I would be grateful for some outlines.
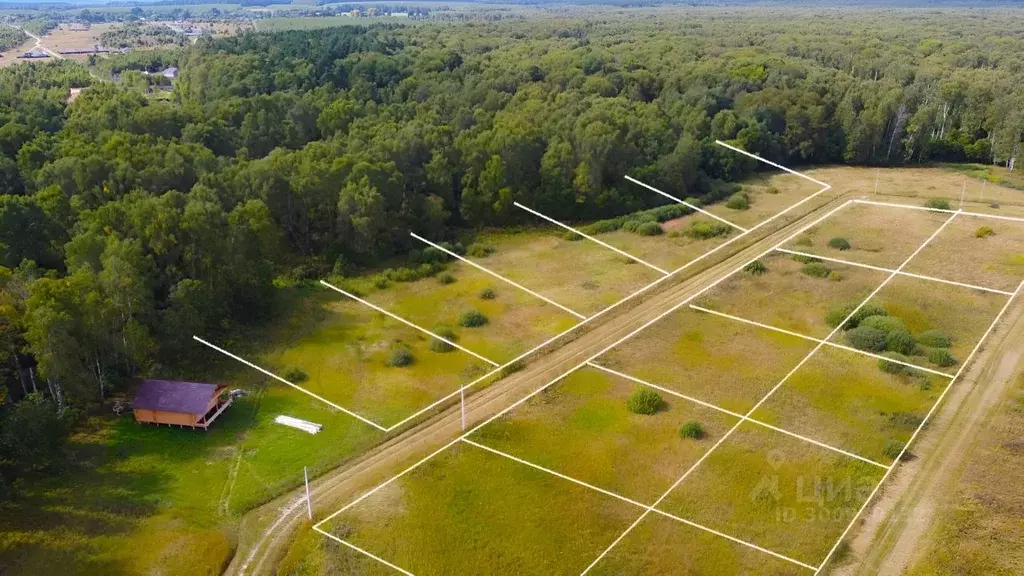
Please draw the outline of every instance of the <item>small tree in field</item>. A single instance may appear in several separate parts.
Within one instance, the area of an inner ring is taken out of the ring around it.
[[[835,237],[830,239],[828,245],[832,248],[841,251],[845,251],[851,249],[851,244],[847,239],[840,237]]]

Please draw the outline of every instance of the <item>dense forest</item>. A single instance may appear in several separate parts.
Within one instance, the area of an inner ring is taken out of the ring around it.
[[[638,10],[488,24],[352,27],[207,39],[175,52],[114,57],[107,70],[149,69],[175,64],[182,70],[168,101],[142,83],[100,81],[75,63],[24,64],[0,70],[0,372],[6,407],[0,409],[0,469],[9,479],[48,463],[79,412],[94,406],[131,379],[171,364],[191,350],[190,335],[236,330],[269,315],[276,282],[354,274],[410,252],[409,230],[439,240],[473,228],[530,223],[511,203],[518,200],[554,217],[577,222],[653,207],[658,200],[623,179],[628,174],[678,195],[713,199],[759,166],[714,144],[717,138],[791,166],[821,164],[896,165],[960,161],[1008,163],[1020,152],[1024,123],[1024,41],[1017,12],[834,10],[811,13],[738,9],[713,11]],[[69,87],[89,87],[67,105]]]

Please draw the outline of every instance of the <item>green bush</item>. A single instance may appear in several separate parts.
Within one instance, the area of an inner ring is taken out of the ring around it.
[[[994,209],[998,209],[1000,208],[1000,204],[996,203],[993,203],[989,205],[989,207]]]
[[[986,238],[990,236],[995,235],[995,231],[991,227],[987,226],[982,226],[976,230],[975,235],[978,238]]]
[[[773,186],[770,186],[765,189],[765,192],[768,194],[775,195],[780,193],[780,191],[777,187]]]
[[[811,262],[804,265],[801,272],[809,276],[817,278],[827,278],[831,274],[832,270],[823,263],[819,262]]]
[[[412,365],[414,362],[414,357],[411,351],[403,345],[400,345],[392,348],[388,362],[388,366],[393,367],[404,367]]]
[[[883,453],[889,458],[893,460],[899,458],[904,449],[905,444],[896,440],[889,440],[884,448]]]
[[[865,317],[858,325],[861,327],[866,327],[876,329],[882,331],[886,336],[886,349],[891,352],[896,352],[902,354],[910,354],[914,352],[917,344],[914,338],[899,319],[889,316],[884,315]]]
[[[878,368],[885,373],[894,374],[910,374],[915,372],[913,369],[905,365],[887,360],[881,359],[878,362]],[[896,360],[902,362],[909,362],[909,358],[902,354],[895,352],[886,352],[881,355],[892,360]]]
[[[300,383],[308,380],[308,375],[300,367],[290,367],[284,371],[283,376],[284,379],[292,383]]]
[[[843,329],[850,329],[855,328],[866,318],[873,316],[884,316],[889,315],[887,311],[879,306],[871,304],[865,304],[849,319]],[[826,321],[830,327],[836,327],[857,308],[858,304],[851,303],[834,306],[829,310],[826,316]]]
[[[768,270],[764,263],[759,260],[754,260],[756,261],[751,262],[744,267],[743,271],[753,275],[757,276],[765,274]]]
[[[930,198],[925,202],[924,206],[927,208],[939,210],[951,210],[951,205],[947,199],[939,198]]]
[[[927,353],[927,358],[929,362],[941,367],[947,367],[955,365],[957,363],[957,359],[947,350],[942,348],[932,348]]]
[[[429,350],[440,353],[446,353],[455,350],[454,346],[448,342],[436,338],[432,338],[429,344]],[[442,327],[435,330],[435,334],[451,342],[456,342],[457,336],[454,331],[449,328]]]
[[[705,432],[699,422],[694,420],[692,420],[683,424],[680,430],[680,434],[682,438],[689,439],[700,440],[705,436]]]
[[[652,389],[645,387],[639,387],[627,400],[627,407],[629,411],[636,414],[649,415],[654,414],[663,408],[665,403],[661,396]]]
[[[642,236],[655,236],[663,233],[662,227],[656,222],[644,222],[638,226],[635,232]]]
[[[935,348],[947,348],[951,346],[952,340],[950,336],[938,330],[928,330],[919,334],[917,338],[918,342],[924,346]]]
[[[492,246],[480,243],[473,243],[468,246],[466,251],[468,256],[482,258],[486,257],[494,253],[496,249]]]
[[[843,280],[844,279],[843,275],[838,272],[832,270],[828,276],[828,280],[835,282],[839,282]]]
[[[700,198],[694,197],[688,197],[683,200],[689,204],[696,207],[703,207],[703,202]]]
[[[844,251],[848,250],[852,247],[850,243],[847,239],[840,237],[835,237],[830,239],[828,243],[829,247],[840,251]]]
[[[526,367],[526,363],[522,360],[517,360],[502,368],[500,375],[502,378],[522,370]]]
[[[822,262],[820,259],[813,256],[799,254],[792,255],[792,259],[797,262],[805,264],[816,263]]]
[[[867,327],[860,326],[847,331],[845,336],[850,345],[858,349],[873,352],[882,352],[887,349],[886,334],[880,330]]]
[[[373,278],[372,284],[375,288],[380,290],[385,289],[390,285],[390,281],[386,277],[382,275],[378,275]]]
[[[563,239],[573,242],[582,240],[585,237],[573,231],[568,231],[563,234]]]
[[[438,278],[439,283],[446,285],[456,282],[456,278],[451,274],[446,272],[439,275]]]
[[[707,239],[730,234],[733,228],[728,225],[717,221],[695,221],[687,228],[679,232],[678,234],[695,239]]]
[[[462,314],[459,319],[459,325],[467,328],[480,327],[486,325],[489,321],[485,315],[478,311],[474,310],[470,310],[463,313]]]
[[[485,300],[492,300],[496,298],[496,292],[490,288],[486,288],[480,292],[479,297]]]
[[[728,201],[726,203],[726,207],[735,210],[745,210],[749,208],[750,204],[750,200],[748,194],[744,192],[738,192],[729,197]]]

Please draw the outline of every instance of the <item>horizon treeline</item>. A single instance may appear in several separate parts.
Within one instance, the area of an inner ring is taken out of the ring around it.
[[[714,144],[717,138],[783,164],[915,165],[932,161],[1006,163],[1018,154],[1024,128],[1024,40],[1013,11],[785,10],[599,11],[589,19],[555,15],[515,22],[337,28],[207,39],[176,52],[115,56],[95,69],[116,72],[120,82],[96,81],[84,67],[70,62],[19,65],[0,70],[0,321],[4,338],[0,366],[10,400],[36,389],[60,407],[98,401],[123,381],[196,354],[188,338],[194,333],[229,332],[271,313],[274,278],[315,279],[329,273],[353,274],[410,250],[410,230],[439,241],[476,227],[533,224],[512,202],[519,201],[565,222],[604,218],[661,204],[660,199],[623,179],[627,174],[681,197],[714,197],[729,183],[760,169],[759,164]],[[173,63],[182,71],[168,99],[150,93],[142,70],[156,71]],[[69,85],[89,88],[65,106]]]

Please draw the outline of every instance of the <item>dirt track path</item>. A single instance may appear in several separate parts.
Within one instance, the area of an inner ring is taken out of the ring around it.
[[[805,215],[781,219],[745,241],[737,242],[738,252],[717,254],[694,266],[694,271],[680,272],[679,279],[667,281],[660,291],[652,291],[623,304],[590,327],[551,346],[548,353],[530,358],[527,368],[467,398],[467,421],[471,426],[495,414],[663,312],[783,239],[798,225],[807,223],[846,200],[835,193],[825,193]],[[342,465],[311,484],[315,518],[322,518],[343,506],[360,493],[376,485],[462,434],[457,404],[382,444],[370,452]],[[235,555],[225,574],[271,574],[298,529],[307,524],[304,496],[297,489],[245,515],[239,529],[239,540]]]
[[[996,409],[1012,384],[1024,353],[1024,318],[1021,314],[1024,303],[1018,301],[1009,310],[1001,326],[994,331],[989,341],[963,379],[954,384],[955,388],[912,451],[922,457],[902,466],[894,474],[885,490],[885,495],[874,505],[851,545],[851,556],[857,560],[832,570],[833,574],[844,576],[863,575],[897,576],[903,573],[927,547],[923,542],[931,530],[938,508],[958,479],[978,435],[991,412]]]

